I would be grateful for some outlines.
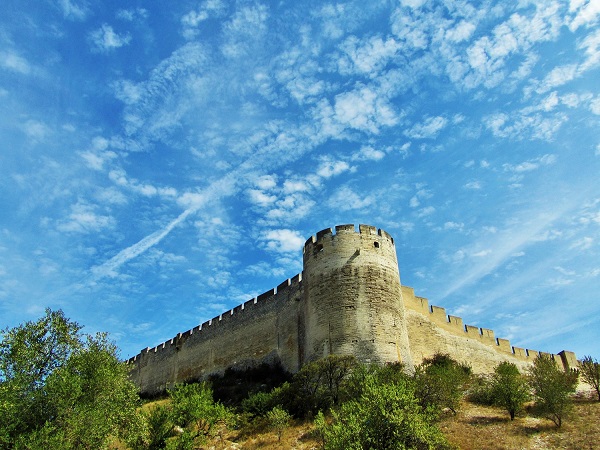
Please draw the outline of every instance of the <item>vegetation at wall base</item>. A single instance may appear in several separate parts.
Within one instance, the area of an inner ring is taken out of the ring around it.
[[[426,359],[412,374],[402,364],[368,365],[358,363],[354,358],[335,355],[307,364],[295,375],[282,377],[286,382],[260,383],[262,368],[244,373],[251,381],[244,400],[240,399],[241,373],[229,373],[222,384],[221,396],[232,391],[231,407],[215,399],[213,388],[209,382],[176,385],[164,399],[141,406],[137,392],[127,376],[127,367],[118,360],[116,349],[103,334],[91,336],[82,334],[80,326],[66,318],[62,312],[48,310],[40,320],[2,331],[0,345],[0,449],[74,449],[189,450],[201,448],[287,448],[304,449],[471,448],[475,442],[478,448],[595,448],[600,440],[600,402],[574,396],[578,373],[561,371],[553,359],[543,356],[537,359],[527,374],[521,374],[513,364],[501,362],[490,376],[473,378],[469,367],[441,353]],[[586,356],[580,366],[580,375],[596,392],[598,361]],[[469,393],[497,406],[481,406],[465,401],[465,392]],[[527,403],[529,390],[533,393],[533,402]],[[567,415],[574,407],[577,414]]]
[[[106,448],[114,437],[121,437],[126,440],[134,437],[138,431],[141,420],[137,408],[139,401],[136,387],[129,381],[127,367],[117,358],[117,349],[103,333],[92,336],[82,334],[80,325],[66,318],[62,311],[52,311],[48,309],[38,321],[25,323],[15,328],[2,330],[0,347],[0,448],[46,449],[50,448],[71,449],[89,448],[100,449]]]
[[[530,383],[535,401],[535,412],[539,415],[547,418],[553,421],[557,427],[561,427],[564,418],[567,417],[572,407],[572,403],[571,396],[575,393],[578,379],[578,375],[576,371],[566,372],[558,368],[554,360],[549,357],[540,354],[534,361],[533,365],[529,371]]]
[[[459,363],[453,359],[447,354],[436,353],[430,358],[424,359],[421,365],[416,368],[414,378],[416,385],[415,394],[418,398],[422,407],[426,408],[431,407],[440,410],[447,408],[456,415],[461,400],[465,394],[472,374],[471,368],[468,365]]]
[[[216,374],[209,377],[209,382],[212,388],[215,400],[220,402],[227,406],[238,407],[244,399],[248,398],[251,394],[259,392],[269,392],[274,388],[292,379],[292,375],[284,370],[280,362],[275,361],[271,363],[263,363],[243,369],[237,368],[229,368],[222,374]]]
[[[448,443],[436,425],[437,415],[431,408],[423,408],[415,395],[414,385],[408,377],[399,377],[392,383],[380,383],[376,374],[365,377],[362,393],[359,398],[347,401],[331,411],[332,421],[328,423],[320,419],[318,423],[318,428],[323,440],[325,449],[329,450],[421,448],[438,449],[449,448]]]
[[[511,420],[514,420],[516,414],[522,411],[526,402],[531,398],[529,386],[526,377],[520,373],[515,364],[507,362],[501,362],[495,369],[490,381],[490,397],[495,405],[505,409],[509,414]]]
[[[593,388],[597,395],[599,403],[600,401],[600,363],[595,359],[588,355],[583,358],[581,362],[579,370],[581,378]]]

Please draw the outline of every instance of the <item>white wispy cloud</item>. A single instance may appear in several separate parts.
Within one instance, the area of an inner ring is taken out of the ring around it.
[[[251,203],[264,207],[268,206],[272,204],[277,200],[277,196],[273,195],[267,195],[264,191],[256,189],[248,189],[247,192]]]
[[[89,13],[89,6],[86,1],[82,0],[58,0],[58,4],[62,11],[65,18],[75,20],[82,20],[86,18]]]
[[[220,0],[209,0],[202,2],[198,8],[187,13],[181,18],[181,23],[183,28],[182,33],[185,38],[190,40],[196,38],[199,33],[199,27],[201,23],[211,18],[218,17],[222,17],[226,9],[226,5]]]
[[[114,227],[116,223],[115,219],[109,215],[103,215],[96,212],[96,208],[92,205],[81,202],[71,206],[71,212],[68,217],[59,221],[56,227],[59,231],[65,232],[84,233],[98,232],[104,229]]]
[[[274,230],[267,230],[261,239],[265,244],[266,249],[274,252],[283,253],[296,252],[304,246],[305,238],[298,231],[287,229],[278,229]]]
[[[352,160],[367,160],[378,161],[384,158],[387,152],[380,150],[376,149],[371,146],[362,146],[359,151],[352,156]]]
[[[497,137],[508,138],[518,140],[527,139],[531,137],[542,140],[551,141],[555,136],[560,127],[568,120],[568,116],[563,113],[558,113],[552,116],[547,117],[540,113],[534,113],[530,114],[524,113],[517,113],[512,117],[505,113],[496,113],[483,118],[483,124],[488,129]]]
[[[133,8],[131,9],[121,9],[116,12],[116,18],[122,20],[130,22],[144,20],[149,17],[149,13],[147,9],[143,8]]]
[[[354,90],[338,94],[335,98],[335,103],[333,108],[335,115],[335,120],[340,124],[359,130],[377,134],[382,127],[386,127],[394,125],[398,122],[398,117],[389,101],[367,86],[361,86]]]
[[[12,71],[22,74],[26,75],[31,73],[32,69],[30,63],[23,57],[14,51],[9,50],[0,51],[0,67]]]
[[[551,165],[555,163],[557,159],[556,155],[550,154],[546,154],[536,158],[517,164],[506,164],[503,166],[504,170],[519,173],[532,171],[537,169],[543,166]]]
[[[476,28],[474,24],[466,20],[462,20],[452,28],[445,30],[445,39],[452,42],[460,42],[468,40],[474,32]]]
[[[569,11],[572,15],[568,24],[570,31],[576,31],[580,26],[591,27],[598,23],[600,16],[600,5],[597,1],[591,0],[571,0],[569,6]]]
[[[482,184],[480,181],[474,180],[475,181],[470,181],[465,184],[464,187],[467,189],[478,190],[482,188]]]
[[[100,52],[107,52],[124,46],[129,44],[131,40],[131,36],[128,34],[119,34],[115,32],[111,26],[107,24],[103,24],[99,29],[93,31],[89,34],[90,40],[93,46],[93,50]]]
[[[42,142],[46,140],[52,133],[52,129],[45,123],[41,121],[37,120],[29,119],[22,125],[22,129],[30,140],[34,142]]]
[[[414,125],[408,130],[404,133],[409,137],[416,139],[435,138],[439,133],[442,130],[448,125],[448,121],[445,117],[439,116],[432,117],[427,117],[422,123],[418,123]]]
[[[579,75],[581,75],[585,72],[598,66],[600,62],[600,30],[597,29],[584,38],[577,47],[579,50],[583,50],[586,57],[585,61],[579,66]]]
[[[343,186],[336,190],[330,197],[328,201],[329,206],[334,210],[347,211],[361,209],[366,209],[374,203],[375,197],[371,195],[361,196],[358,194],[348,186]]]
[[[207,61],[206,49],[200,43],[195,42],[186,44],[176,50],[152,69],[146,80],[139,83],[123,80],[117,81],[113,85],[117,97],[128,105],[124,110],[123,118],[126,137],[134,137],[144,144],[147,140],[160,138],[177,126],[178,122],[187,110],[191,107],[188,89],[191,83],[191,78],[196,79],[192,74],[202,73],[202,69]],[[202,105],[202,98],[198,97],[197,102]]]
[[[167,186],[161,186],[157,187],[149,183],[145,183],[133,178],[128,177],[124,169],[117,167],[109,171],[108,178],[119,187],[126,188],[131,191],[146,197],[160,196],[166,198],[175,198],[178,194],[177,189]],[[101,156],[94,154],[90,156],[89,152],[83,152],[82,157],[90,164],[97,164],[102,163],[101,167],[105,162],[114,158],[110,152],[103,152]],[[177,200],[186,206],[195,203],[194,194],[189,192],[181,195]]]
[[[540,93],[544,93],[559,86],[561,86],[577,77],[578,69],[578,64],[569,64],[567,65],[559,66],[554,68],[545,76],[537,90]]]
[[[109,146],[109,141],[102,137],[95,137],[92,141],[90,149],[80,152],[80,155],[84,160],[89,168],[99,171],[103,170],[105,163],[117,158],[117,154],[113,151],[107,150]]]
[[[327,158],[322,160],[316,173],[321,177],[327,179],[341,174],[347,171],[353,170],[351,166],[345,161],[341,160],[335,160]]]
[[[579,239],[573,243],[570,247],[570,249],[576,249],[581,251],[586,250],[591,248],[594,243],[594,239],[592,237],[586,236]]]
[[[244,6],[236,11],[230,20],[225,23],[223,27],[224,39],[225,41],[221,48],[222,53],[229,58],[237,58],[249,54],[253,44],[259,41],[259,37],[265,34],[267,30],[267,22],[269,15],[268,9],[265,5],[257,4],[258,5]]]
[[[339,72],[344,75],[357,74],[361,74],[374,78],[384,68],[390,59],[394,57],[400,48],[400,44],[392,38],[383,39],[381,36],[374,36],[367,39],[360,39],[355,36],[351,36],[340,45],[340,48],[343,52],[343,56],[338,59],[337,63]]]
[[[551,227],[554,222],[564,217],[566,213],[577,205],[577,199],[570,199],[571,201],[556,202],[551,209],[541,210],[537,212],[527,211],[527,217],[514,218],[520,225],[507,227],[503,230],[489,236],[484,243],[474,243],[474,248],[486,247],[486,257],[478,260],[463,272],[462,276],[449,286],[441,297],[444,298],[479,280],[494,271],[515,254],[538,240],[535,238]],[[471,254],[476,255],[481,250],[473,250]]]

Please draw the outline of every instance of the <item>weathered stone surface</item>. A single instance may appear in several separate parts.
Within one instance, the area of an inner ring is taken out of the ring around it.
[[[145,394],[159,393],[174,383],[201,379],[230,367],[244,368],[264,362],[280,362],[289,372],[296,372],[304,363],[332,354],[353,355],[363,362],[383,363],[400,361],[410,367],[437,352],[447,353],[459,361],[469,363],[475,372],[490,372],[500,361],[512,361],[524,370],[535,358],[537,351],[512,347],[508,340],[495,338],[493,330],[463,324],[461,317],[448,316],[444,308],[429,305],[427,299],[415,296],[412,288],[401,286],[394,240],[387,232],[368,225],[360,225],[357,231],[353,225],[341,225],[321,231],[306,241],[303,256],[304,272],[284,282],[277,287],[153,348],[146,349],[130,360],[132,378]],[[576,354],[564,351],[552,356],[558,365],[567,369],[577,366]]]

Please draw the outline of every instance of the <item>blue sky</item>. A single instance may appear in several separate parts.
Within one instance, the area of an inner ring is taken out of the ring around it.
[[[313,233],[336,224],[363,223],[383,228],[395,237],[402,283],[471,324],[491,328],[514,345],[551,352],[566,349],[600,358],[600,1],[518,1],[414,0],[357,2],[173,1],[4,0],[0,24],[0,327],[10,327],[42,315],[45,307],[61,308],[89,332],[108,331],[126,359],[267,290],[301,271],[303,242]]]

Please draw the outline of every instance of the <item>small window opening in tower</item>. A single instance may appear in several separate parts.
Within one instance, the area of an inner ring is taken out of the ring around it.
[[[379,248],[380,244],[379,246],[379,242],[375,241],[377,242],[374,242],[374,246],[375,248]]]
[[[317,244],[314,249],[314,252],[315,254],[319,252],[323,251],[323,245],[321,244]]]

